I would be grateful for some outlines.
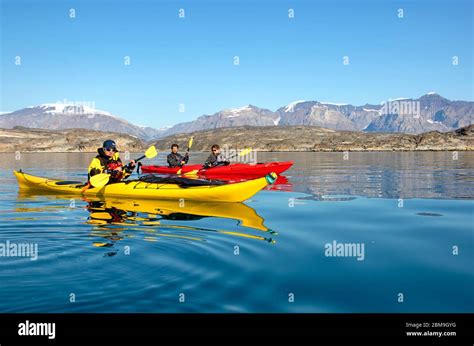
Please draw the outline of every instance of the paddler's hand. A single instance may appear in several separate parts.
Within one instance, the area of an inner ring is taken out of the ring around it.
[[[130,167],[133,168],[136,166],[136,161],[135,160],[131,160],[129,164]]]
[[[107,172],[111,175],[111,177],[115,178],[119,175],[120,175],[122,170],[121,167],[117,167],[117,169]]]

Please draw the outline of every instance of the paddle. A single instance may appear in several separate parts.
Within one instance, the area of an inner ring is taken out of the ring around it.
[[[229,160],[234,158],[235,157],[239,157],[244,156],[251,152],[252,150],[252,148],[247,148],[243,150],[239,153],[234,155],[227,159]]]
[[[190,148],[191,149],[193,142],[193,140],[194,136],[191,136],[188,143],[188,147],[186,151],[187,152],[189,152]]]
[[[145,151],[144,155],[143,155],[135,160],[135,162],[137,162],[145,158],[154,158],[158,153],[154,145],[152,145]],[[129,168],[132,166],[129,164],[125,167]]]
[[[188,142],[188,147],[186,151],[186,153],[189,153],[190,148],[191,149],[193,142],[193,140],[194,136],[191,136]],[[177,175],[181,174],[182,169],[180,168],[177,172],[176,174],[179,174]]]
[[[252,148],[246,148],[239,153],[234,155],[229,158],[227,158],[227,160],[234,159],[232,158],[244,156],[251,152],[252,150]],[[184,176],[191,175],[195,175],[201,170],[194,170],[183,174]]]
[[[110,178],[111,175],[107,173],[102,173],[92,176],[89,180],[89,184],[90,186],[100,188],[104,186],[109,182]]]
[[[101,173],[95,175],[91,177],[84,187],[82,188],[81,193],[83,193],[87,190],[92,187],[101,187],[105,186],[108,182],[110,178],[110,175],[105,173]]]
[[[90,177],[88,185],[84,186],[83,192],[89,188],[91,186],[98,188],[102,188],[104,186],[109,182],[111,175],[107,173],[101,173]],[[136,163],[144,158],[152,158],[156,156],[157,152],[155,146],[150,146],[145,152],[145,154],[135,160]],[[127,168],[131,167],[129,163],[128,165],[124,166]]]

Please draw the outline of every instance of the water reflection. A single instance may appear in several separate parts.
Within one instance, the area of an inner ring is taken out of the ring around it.
[[[135,237],[141,238],[146,241],[156,241],[163,237],[189,241],[206,241],[206,237],[210,232],[235,237],[240,237],[272,243],[277,242],[272,238],[278,234],[266,227],[263,218],[252,208],[242,203],[233,203],[182,201],[139,199],[122,199],[114,197],[84,197],[75,199],[65,195],[42,195],[22,191],[18,196],[15,212],[24,213],[31,217],[32,213],[47,212],[70,209],[79,210],[85,210],[89,213],[84,215],[84,224],[91,226],[90,236],[94,237],[93,246],[98,247],[112,247],[118,242],[125,239]],[[224,223],[216,220],[216,228],[202,227],[192,221],[199,221],[208,218],[231,219],[237,222],[238,231],[221,228]],[[39,207],[31,203],[40,198],[44,200]],[[117,251],[111,251],[105,256],[114,256]]]
[[[455,154],[451,152],[381,152],[363,153],[351,152],[346,156],[342,153],[316,153],[312,155],[305,153],[292,153],[292,158],[295,162],[294,166],[287,172],[294,191],[311,194],[318,200],[320,195],[349,195],[395,199],[404,198],[457,199],[472,199],[474,195],[473,173],[474,163],[474,152],[460,152]]]

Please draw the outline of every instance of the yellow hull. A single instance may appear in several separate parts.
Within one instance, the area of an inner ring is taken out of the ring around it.
[[[25,190],[32,190],[63,194],[105,197],[113,196],[116,197],[128,197],[152,199],[164,199],[200,201],[227,202],[242,202],[250,198],[269,184],[266,177],[256,179],[242,182],[224,185],[204,186],[196,186],[183,188],[176,184],[163,184],[142,182],[138,181],[122,182],[107,185],[101,188],[90,188],[83,192],[83,185],[78,183],[57,180],[30,175],[20,171],[13,171],[17,179],[20,189]]]
[[[179,201],[165,200],[158,201],[149,199],[121,199],[113,197],[108,197],[104,198],[87,198],[88,201],[95,201],[104,203],[98,211],[113,208],[125,211],[137,213],[145,213],[151,215],[170,216],[174,214],[183,214],[208,217],[214,217],[238,220],[240,225],[268,232],[268,228],[264,226],[264,221],[262,217],[258,215],[254,209],[242,203],[231,203],[233,204],[214,202],[209,202],[203,203],[195,201],[188,201],[181,204]]]

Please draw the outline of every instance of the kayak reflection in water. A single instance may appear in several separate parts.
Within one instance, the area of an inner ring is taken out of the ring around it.
[[[184,156],[178,153],[179,145],[177,144],[172,144],[171,148],[171,152],[167,157],[167,162],[170,168],[179,167],[181,167],[188,163],[189,159],[189,154],[187,150]]]
[[[219,166],[228,165],[231,163],[230,162],[222,157],[220,153],[220,149],[219,145],[215,144],[211,146],[211,153],[207,160],[205,162],[203,166],[205,168],[209,168]]]
[[[96,225],[100,227],[95,228],[91,235],[101,237],[109,242],[94,242],[93,245],[97,247],[112,247],[116,242],[124,239],[123,231],[125,230],[124,228],[110,227],[101,227],[101,226],[113,224],[121,224],[126,222],[127,216],[127,212],[113,207],[106,208],[103,201],[90,201],[86,208],[90,213],[89,219],[87,223]],[[114,256],[118,251],[113,251],[105,254],[104,256]]]
[[[277,234],[266,227],[263,219],[250,207],[241,203],[236,203],[231,205],[219,203],[202,203],[187,201],[183,207],[178,201],[128,200],[108,199],[88,200],[87,210],[90,214],[87,223],[95,226],[90,235],[105,238],[108,242],[94,242],[95,247],[112,247],[116,241],[135,236],[126,231],[140,231],[144,233],[143,239],[149,241],[157,241],[158,237],[177,238],[192,241],[206,241],[206,233],[210,232],[265,241],[271,243],[276,243],[271,237]],[[183,222],[194,221],[206,218],[213,217],[237,220],[241,226],[264,232],[270,236],[253,235],[248,232],[238,232],[189,226],[183,224]],[[162,221],[170,221],[163,224]],[[108,257],[115,253],[109,253]]]

